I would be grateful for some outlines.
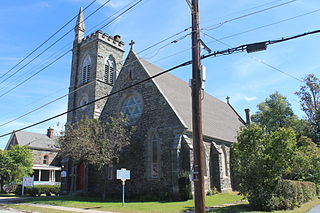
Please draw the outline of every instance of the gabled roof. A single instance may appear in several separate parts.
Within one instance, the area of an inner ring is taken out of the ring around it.
[[[204,135],[217,139],[230,142],[236,142],[237,130],[244,124],[242,118],[236,113],[232,107],[207,93],[204,94],[202,105],[203,122],[202,123]],[[159,89],[189,132],[192,132],[192,119],[191,96],[191,90],[188,84],[182,80],[169,73],[167,73],[154,78],[153,80]],[[138,58],[140,62],[151,77],[163,71],[162,69],[148,62],[141,58]]]
[[[58,149],[55,146],[55,137],[53,138],[49,138],[47,135],[43,134],[36,133],[23,131],[19,131],[12,134],[14,135],[9,139],[6,149],[12,144],[10,144],[14,138],[15,136],[17,144],[16,145],[22,146],[26,146],[30,148],[39,149],[50,150],[54,150]]]

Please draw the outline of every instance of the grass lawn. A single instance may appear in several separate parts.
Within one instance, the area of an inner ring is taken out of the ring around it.
[[[97,198],[79,197],[74,197],[65,196],[61,197],[37,197],[21,201],[18,203],[32,202],[30,203],[45,204],[72,207],[91,209],[111,211],[118,212],[134,212],[139,213],[139,212],[162,213],[176,213],[180,212],[184,210],[192,209],[194,205],[193,200],[186,201],[182,202],[126,202],[124,208],[121,207],[122,203],[120,201],[116,202],[105,202],[97,201]],[[240,203],[243,198],[242,196],[239,196],[235,193],[222,193],[215,195],[206,197],[206,206],[213,206],[236,202]]]
[[[245,212],[256,213],[266,213],[268,212],[257,211],[251,210],[248,204],[238,204],[240,205],[236,205],[227,207],[220,208],[213,210],[209,211],[211,212],[224,213],[241,213]],[[300,207],[293,210],[281,211],[274,211],[274,213],[304,213],[311,209],[312,208],[317,205],[320,205],[320,199],[316,199],[314,200],[304,204]],[[269,211],[268,213],[270,213]]]
[[[127,213],[131,212],[138,213],[148,212],[153,213],[178,213],[189,209],[193,209],[194,205],[193,200],[181,202],[135,202],[137,201],[126,202],[124,208],[121,207],[122,203],[119,201],[116,202],[112,201],[103,202],[99,201],[99,198],[85,197],[77,197],[64,196],[60,197],[37,197],[17,202],[22,203],[30,203],[45,204],[61,206],[81,208],[89,209],[102,210]],[[225,213],[223,212],[236,213],[246,212],[257,213],[264,213],[251,210],[247,202],[243,201],[243,197],[238,195],[235,193],[222,193],[215,195],[206,197],[206,207],[221,206],[209,212],[218,212]],[[278,213],[284,212],[289,213],[302,213],[307,211],[313,207],[320,204],[320,199],[316,199],[316,200],[309,202],[294,210],[288,211],[275,211]],[[10,204],[9,207],[30,210],[34,210],[38,209],[38,212],[53,213],[59,212],[57,210],[34,207],[23,205],[18,205]],[[235,203],[238,205],[230,206],[223,206],[231,203]]]

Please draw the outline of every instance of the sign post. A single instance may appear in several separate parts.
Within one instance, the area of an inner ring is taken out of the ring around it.
[[[28,186],[32,186],[33,188],[34,184],[34,176],[30,177],[23,177],[22,186],[22,197],[24,194],[24,187]]]
[[[122,170],[117,170],[117,179],[120,179],[122,182],[122,207],[124,207],[125,187],[125,182],[126,180],[130,180],[130,170],[126,170],[125,168],[120,169]]]

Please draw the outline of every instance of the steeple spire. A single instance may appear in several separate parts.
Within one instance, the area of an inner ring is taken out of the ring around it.
[[[78,43],[83,39],[81,38],[84,38],[85,27],[83,11],[82,7],[81,7],[78,14],[77,21],[76,25],[74,29],[75,33],[75,40],[79,42]]]

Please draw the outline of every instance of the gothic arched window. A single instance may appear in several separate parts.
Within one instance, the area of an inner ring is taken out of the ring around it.
[[[158,136],[156,132],[152,132],[149,136],[148,140],[148,144],[149,148],[148,147],[149,153],[149,159],[150,173],[150,177],[153,178],[159,178],[160,168],[160,141]]]
[[[112,84],[113,84],[115,79],[116,79],[116,72],[115,61],[112,55],[111,55],[106,59],[105,64],[105,74],[104,78],[105,82]]]
[[[86,56],[83,62],[82,67],[82,80],[81,78],[82,83],[85,83],[89,81],[90,79],[90,74],[91,64],[91,60],[89,56]]]

